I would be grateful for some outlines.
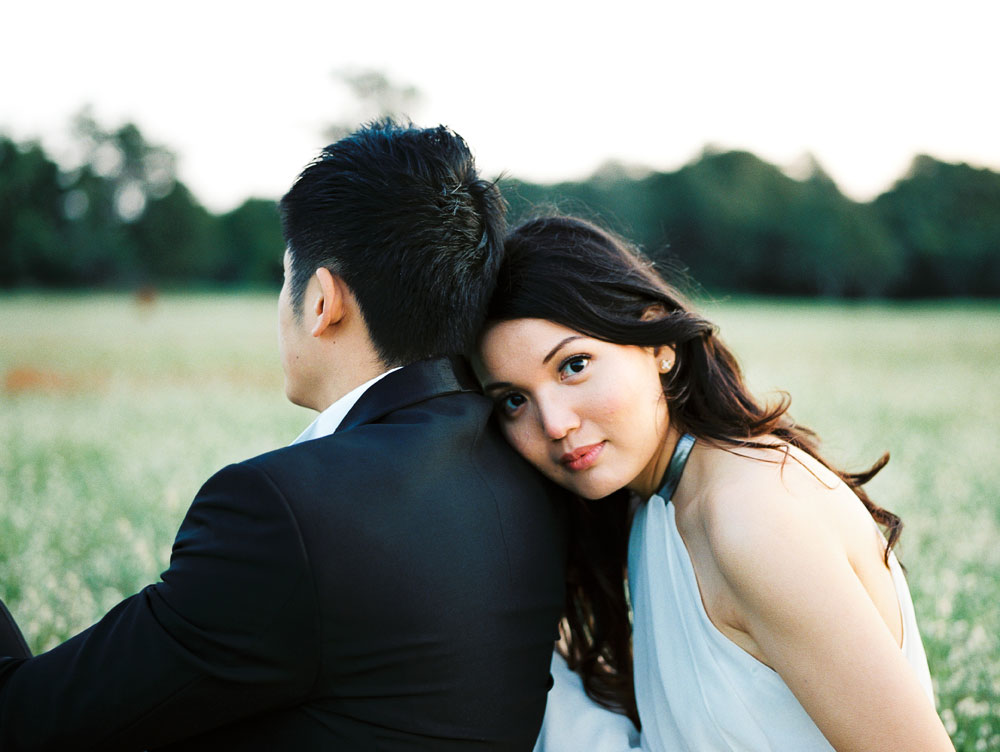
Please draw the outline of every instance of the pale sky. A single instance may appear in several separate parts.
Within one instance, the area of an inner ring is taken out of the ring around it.
[[[783,0],[678,2],[506,0],[502,2],[369,2],[178,0],[168,3],[104,0],[64,2],[5,0],[0,48],[0,130],[18,139],[39,137],[54,156],[63,155],[71,116],[87,103],[106,128],[134,120],[149,140],[166,146],[179,155],[179,176],[211,210],[229,210],[250,195],[277,198],[323,143],[323,126],[351,115],[351,102],[331,73],[346,67],[379,69],[398,83],[415,85],[424,95],[423,105],[409,115],[420,125],[448,124],[468,140],[483,172],[547,182],[585,177],[609,158],[670,171],[697,157],[706,144],[745,149],[790,170],[812,152],[846,193],[868,200],[900,177],[917,152],[1000,170],[1000,4],[997,0],[792,2]]]

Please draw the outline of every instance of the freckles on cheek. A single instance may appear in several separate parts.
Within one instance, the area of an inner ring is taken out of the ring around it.
[[[605,398],[594,404],[592,408],[595,415],[603,419],[612,419],[625,410],[634,401],[634,396],[629,394],[626,390],[616,390],[610,392]]]

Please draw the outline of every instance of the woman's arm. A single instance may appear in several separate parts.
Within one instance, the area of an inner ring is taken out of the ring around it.
[[[735,627],[749,635],[766,664],[776,670],[822,732],[838,751],[888,749],[950,750],[954,749],[932,704],[850,562],[843,540],[822,513],[823,501],[790,494],[783,484],[750,484],[740,496],[706,505],[705,529],[710,548],[730,598]]]

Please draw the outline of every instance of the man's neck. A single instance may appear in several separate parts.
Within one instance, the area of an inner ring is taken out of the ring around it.
[[[359,387],[379,377],[392,369],[379,361],[362,364],[358,367],[347,369],[330,367],[330,379],[324,383],[318,392],[316,398],[310,406],[318,412],[322,412],[342,398]]]
[[[321,412],[319,416],[300,434],[293,444],[308,440],[320,438],[334,433],[349,412],[371,386],[382,378],[398,368],[391,368],[356,387],[339,398]]]

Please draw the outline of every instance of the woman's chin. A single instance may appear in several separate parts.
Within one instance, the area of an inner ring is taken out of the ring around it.
[[[549,476],[559,485],[583,499],[590,501],[602,499],[614,493],[624,487],[625,483],[617,483],[595,477],[588,477],[582,474],[568,477],[561,473],[558,477]]]

